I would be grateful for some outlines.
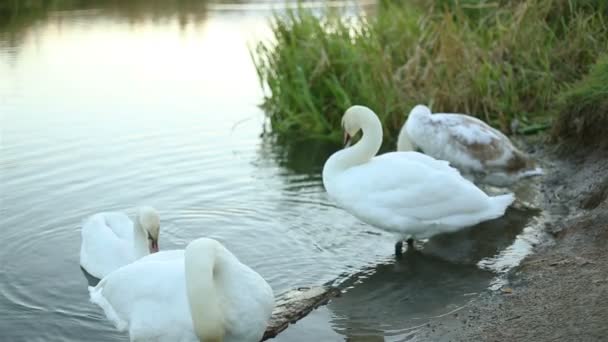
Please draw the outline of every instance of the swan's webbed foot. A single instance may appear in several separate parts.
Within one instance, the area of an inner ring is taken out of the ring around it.
[[[401,257],[403,253],[403,241],[399,240],[395,245],[395,256],[397,257]]]

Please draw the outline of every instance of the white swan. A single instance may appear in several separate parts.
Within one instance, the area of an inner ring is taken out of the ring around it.
[[[102,278],[111,272],[144,256],[158,251],[158,242],[160,226],[160,219],[156,210],[150,207],[140,207],[134,221],[131,221],[127,215],[117,212],[107,212],[95,214],[87,219],[82,226],[81,235],[80,265],[91,275],[98,278]]]
[[[407,238],[410,245],[416,239],[424,239],[439,233],[455,231],[484,221],[502,216],[514,199],[512,194],[490,197],[469,181],[463,178],[457,170],[449,166],[448,162],[437,160],[418,152],[392,152],[374,157],[380,148],[382,141],[382,126],[376,114],[367,107],[353,106],[347,110],[342,119],[342,124],[345,131],[345,142],[362,129],[363,135],[360,141],[353,146],[334,153],[326,162],[323,169],[323,183],[330,197],[340,206],[361,220],[384,230],[398,234],[400,239],[395,246],[397,255],[401,254],[401,239]]]
[[[417,105],[411,111],[406,122],[400,132],[397,145],[397,151],[411,151],[417,146],[426,154],[435,158],[448,161],[465,175],[481,182],[497,186],[508,186],[523,178],[544,174],[531,158],[515,147],[505,135],[478,119],[464,114],[442,113],[431,114],[430,109],[423,105]]]
[[[164,251],[144,257],[109,274],[95,287],[89,287],[91,301],[102,307],[107,317],[121,331],[129,330],[130,341],[159,341],[245,342],[258,342],[262,338],[274,307],[274,296],[271,288],[260,275],[242,263],[218,241],[206,238],[200,238],[188,244],[185,251]]]

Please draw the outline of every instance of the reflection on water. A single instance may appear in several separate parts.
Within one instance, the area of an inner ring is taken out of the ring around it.
[[[389,258],[380,264],[369,267],[351,276],[342,284],[347,290],[343,296],[334,300],[329,306],[334,314],[333,324],[336,330],[356,341],[373,336],[384,336],[387,341],[408,339],[414,337],[417,329],[434,319],[459,308],[469,302],[474,296],[488,287],[495,276],[494,273],[480,269],[477,264],[480,260],[494,256],[512,243],[515,238],[529,222],[532,212],[510,209],[507,215],[496,220],[485,222],[460,232],[435,236],[418,249],[408,251],[399,259]]]
[[[197,25],[203,22],[205,18],[208,1],[202,0],[177,0],[173,1],[159,0],[131,0],[127,1],[113,0],[30,0],[26,1],[17,0],[0,1],[0,47],[15,49],[24,43],[24,40],[31,31],[38,29],[38,25],[44,25],[49,21],[55,21],[59,28],[66,19],[73,18],[74,14],[78,14],[84,17],[109,17],[116,21],[125,21],[133,25],[148,21],[157,22],[176,19],[181,29],[185,29],[191,24]]]
[[[262,161],[271,157],[279,166],[287,171],[295,174],[306,175],[320,179],[321,174],[324,162],[328,157],[340,147],[329,141],[320,140],[295,139],[292,141],[287,141],[271,136],[264,136],[259,153]]]
[[[432,317],[439,316],[457,308],[470,300],[470,295],[481,291],[487,286],[491,276],[489,272],[483,271],[472,265],[460,265],[415,251],[410,251],[397,261],[392,260],[369,268],[359,273],[345,284],[350,288],[347,293],[330,304],[330,308],[335,315],[333,322],[337,331],[350,337],[367,336],[403,337],[410,335]]]
[[[494,256],[512,244],[517,235],[521,233],[524,228],[530,222],[530,218],[539,213],[533,210],[524,210],[509,208],[505,216],[494,220],[483,222],[469,229],[454,233],[438,235],[429,240],[424,247],[424,253],[446,259],[454,263],[475,265],[481,260]]]
[[[278,341],[382,340],[382,336],[410,336],[418,322],[462,304],[468,292],[479,292],[493,275],[474,266],[483,258],[493,257],[511,243],[530,215],[513,212],[503,219],[450,236],[440,236],[428,242],[421,252],[395,262],[392,257],[394,238],[358,221],[332,204],[323,188],[320,174],[324,160],[338,147],[316,141],[280,141],[268,136],[260,138],[265,119],[257,106],[262,96],[246,44],[267,35],[268,1],[242,7],[201,1],[29,1],[0,2],[0,217],[4,244],[0,251],[0,336],[2,341],[92,340],[125,341],[127,336],[117,332],[88,299],[87,281],[78,264],[80,221],[98,211],[123,210],[132,215],[138,204],[154,205],[162,215],[161,249],[182,248],[195,237],[210,236],[219,240],[267,279],[277,294],[295,286],[317,285],[331,282],[349,289],[342,298],[319,310],[279,336]]]

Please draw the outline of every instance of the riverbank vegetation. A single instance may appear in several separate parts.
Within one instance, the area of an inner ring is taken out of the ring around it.
[[[608,55],[602,55],[587,76],[564,90],[559,99],[559,115],[555,122],[552,133],[554,138],[576,143],[588,145],[608,145],[608,135],[606,131],[608,124]]]
[[[301,136],[318,136],[338,139],[340,132],[340,118],[346,108],[354,104],[366,104],[379,114],[389,138],[394,139],[412,106],[418,103],[429,104],[434,111],[471,113],[508,133],[515,118],[520,133],[535,131],[549,126],[560,110],[558,104],[576,100],[574,85],[582,79],[601,54],[607,52],[608,36],[608,2],[601,0],[537,0],[499,1],[469,0],[399,1],[381,0],[372,12],[351,18],[334,9],[319,14],[303,7],[276,15],[272,20],[273,40],[258,43],[252,50],[252,56],[266,94],[263,105],[274,131],[280,135],[297,133]],[[589,90],[578,87],[583,93]]]

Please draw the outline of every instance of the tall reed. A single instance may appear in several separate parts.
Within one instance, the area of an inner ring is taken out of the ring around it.
[[[258,43],[251,52],[262,85],[267,90],[263,105],[275,133],[280,135],[298,133],[305,137],[322,136],[338,140],[341,115],[348,106],[355,104],[367,105],[378,113],[389,137],[394,137],[403,123],[410,108],[417,103],[429,103],[434,111],[470,113],[508,132],[512,119],[517,119],[523,129],[535,125],[546,125],[555,112],[557,97],[564,85],[579,80],[601,53],[607,51],[608,35],[608,4],[601,0],[534,0],[500,1],[469,0],[399,1],[381,0],[374,13],[349,18],[339,11],[327,10],[320,15],[302,7],[275,15],[272,21],[273,40]]]

